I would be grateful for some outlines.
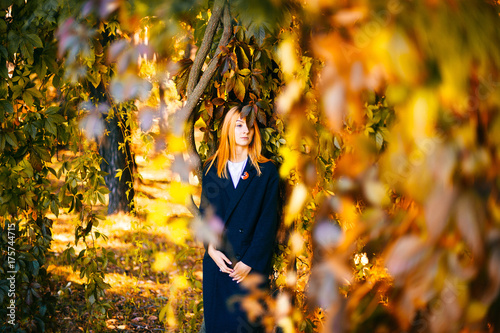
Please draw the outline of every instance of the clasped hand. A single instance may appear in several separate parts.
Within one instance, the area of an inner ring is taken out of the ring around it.
[[[250,273],[251,267],[247,265],[240,261],[235,264],[234,269],[228,266],[227,264],[232,265],[231,261],[222,252],[217,250],[210,244],[208,247],[208,253],[213,260],[219,268],[221,272],[227,273],[232,279],[238,283],[244,280],[246,276]]]

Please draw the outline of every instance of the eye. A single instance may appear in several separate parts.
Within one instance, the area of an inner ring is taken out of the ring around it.
[[[236,127],[242,127],[242,124],[236,124]]]

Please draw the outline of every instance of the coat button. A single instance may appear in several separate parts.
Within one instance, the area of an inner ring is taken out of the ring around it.
[[[237,256],[235,256],[237,260],[240,260],[241,258],[242,257],[238,254],[235,255]]]
[[[239,231],[239,233],[243,233],[243,229],[240,228]]]

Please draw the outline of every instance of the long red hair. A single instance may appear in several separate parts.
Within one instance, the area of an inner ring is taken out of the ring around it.
[[[229,110],[224,119],[221,131],[220,140],[218,148],[214,155],[207,159],[206,164],[210,163],[207,169],[207,174],[216,160],[217,173],[220,178],[228,178],[227,165],[228,160],[233,159],[236,154],[236,149],[235,132],[236,120],[240,119],[241,112],[238,107],[234,107]],[[248,154],[251,163],[255,168],[259,176],[262,174],[258,163],[264,163],[270,160],[261,155],[262,149],[261,136],[256,120],[253,124],[254,133],[253,138],[248,147]]]

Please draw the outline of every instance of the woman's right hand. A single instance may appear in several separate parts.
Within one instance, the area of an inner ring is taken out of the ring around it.
[[[209,244],[208,249],[208,253],[209,255],[213,260],[219,268],[221,272],[227,273],[229,274],[233,272],[233,269],[227,266],[226,263],[230,265],[232,265],[231,261],[220,251],[216,250],[214,246],[211,244]]]

